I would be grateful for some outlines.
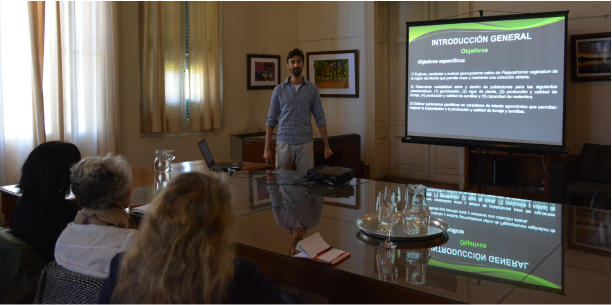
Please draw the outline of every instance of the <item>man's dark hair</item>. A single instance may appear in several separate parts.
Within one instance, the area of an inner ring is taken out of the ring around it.
[[[287,63],[289,63],[289,60],[293,58],[295,56],[299,56],[302,60],[303,63],[304,61],[304,54],[301,50],[296,48],[288,53],[287,59]]]
[[[70,192],[70,169],[73,164],[80,161],[81,155],[78,149],[74,144],[57,141],[50,141],[39,145],[30,153],[22,168],[19,184],[20,193],[38,198],[49,199],[65,198]]]

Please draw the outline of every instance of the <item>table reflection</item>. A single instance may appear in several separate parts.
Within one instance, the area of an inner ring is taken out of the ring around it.
[[[289,254],[293,256],[300,252],[296,248],[298,242],[302,240],[309,229],[318,225],[320,219],[324,201],[322,196],[308,197],[308,188],[304,185],[296,183],[300,181],[303,176],[303,172],[286,171],[279,171],[275,181],[271,178],[267,187],[273,208],[273,214],[277,225],[286,230],[293,236],[290,246]],[[283,204],[287,202],[295,202],[305,198],[309,198],[301,201],[299,204]]]

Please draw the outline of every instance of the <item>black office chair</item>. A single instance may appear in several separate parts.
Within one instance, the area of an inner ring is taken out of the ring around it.
[[[611,191],[609,190],[599,190],[591,197],[591,201],[590,206],[592,208],[606,210],[610,211],[611,209],[611,204],[612,200],[611,195]]]

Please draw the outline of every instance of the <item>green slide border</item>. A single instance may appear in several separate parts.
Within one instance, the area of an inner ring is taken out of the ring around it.
[[[449,269],[472,273],[477,273],[488,276],[536,285],[560,290],[562,287],[544,279],[518,271],[501,269],[490,267],[474,265],[474,266],[450,264],[431,259],[428,265]]]
[[[555,23],[565,21],[565,16],[560,17],[551,17],[527,19],[508,20],[484,22],[474,22],[455,24],[446,24],[423,26],[411,27],[408,39],[409,39],[409,43],[425,38],[446,33],[458,32],[471,33],[507,31],[514,31],[538,27]]]

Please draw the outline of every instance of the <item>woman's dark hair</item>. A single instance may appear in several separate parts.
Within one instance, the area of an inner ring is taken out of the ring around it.
[[[78,149],[74,144],[58,141],[50,141],[39,145],[30,153],[22,168],[19,184],[20,193],[40,198],[49,199],[63,198],[70,193],[70,167],[81,159],[81,155]]]
[[[302,60],[303,63],[304,61],[304,54],[301,50],[296,48],[288,53],[287,59],[287,63],[289,63],[289,60],[293,58],[295,56],[299,56]]]

